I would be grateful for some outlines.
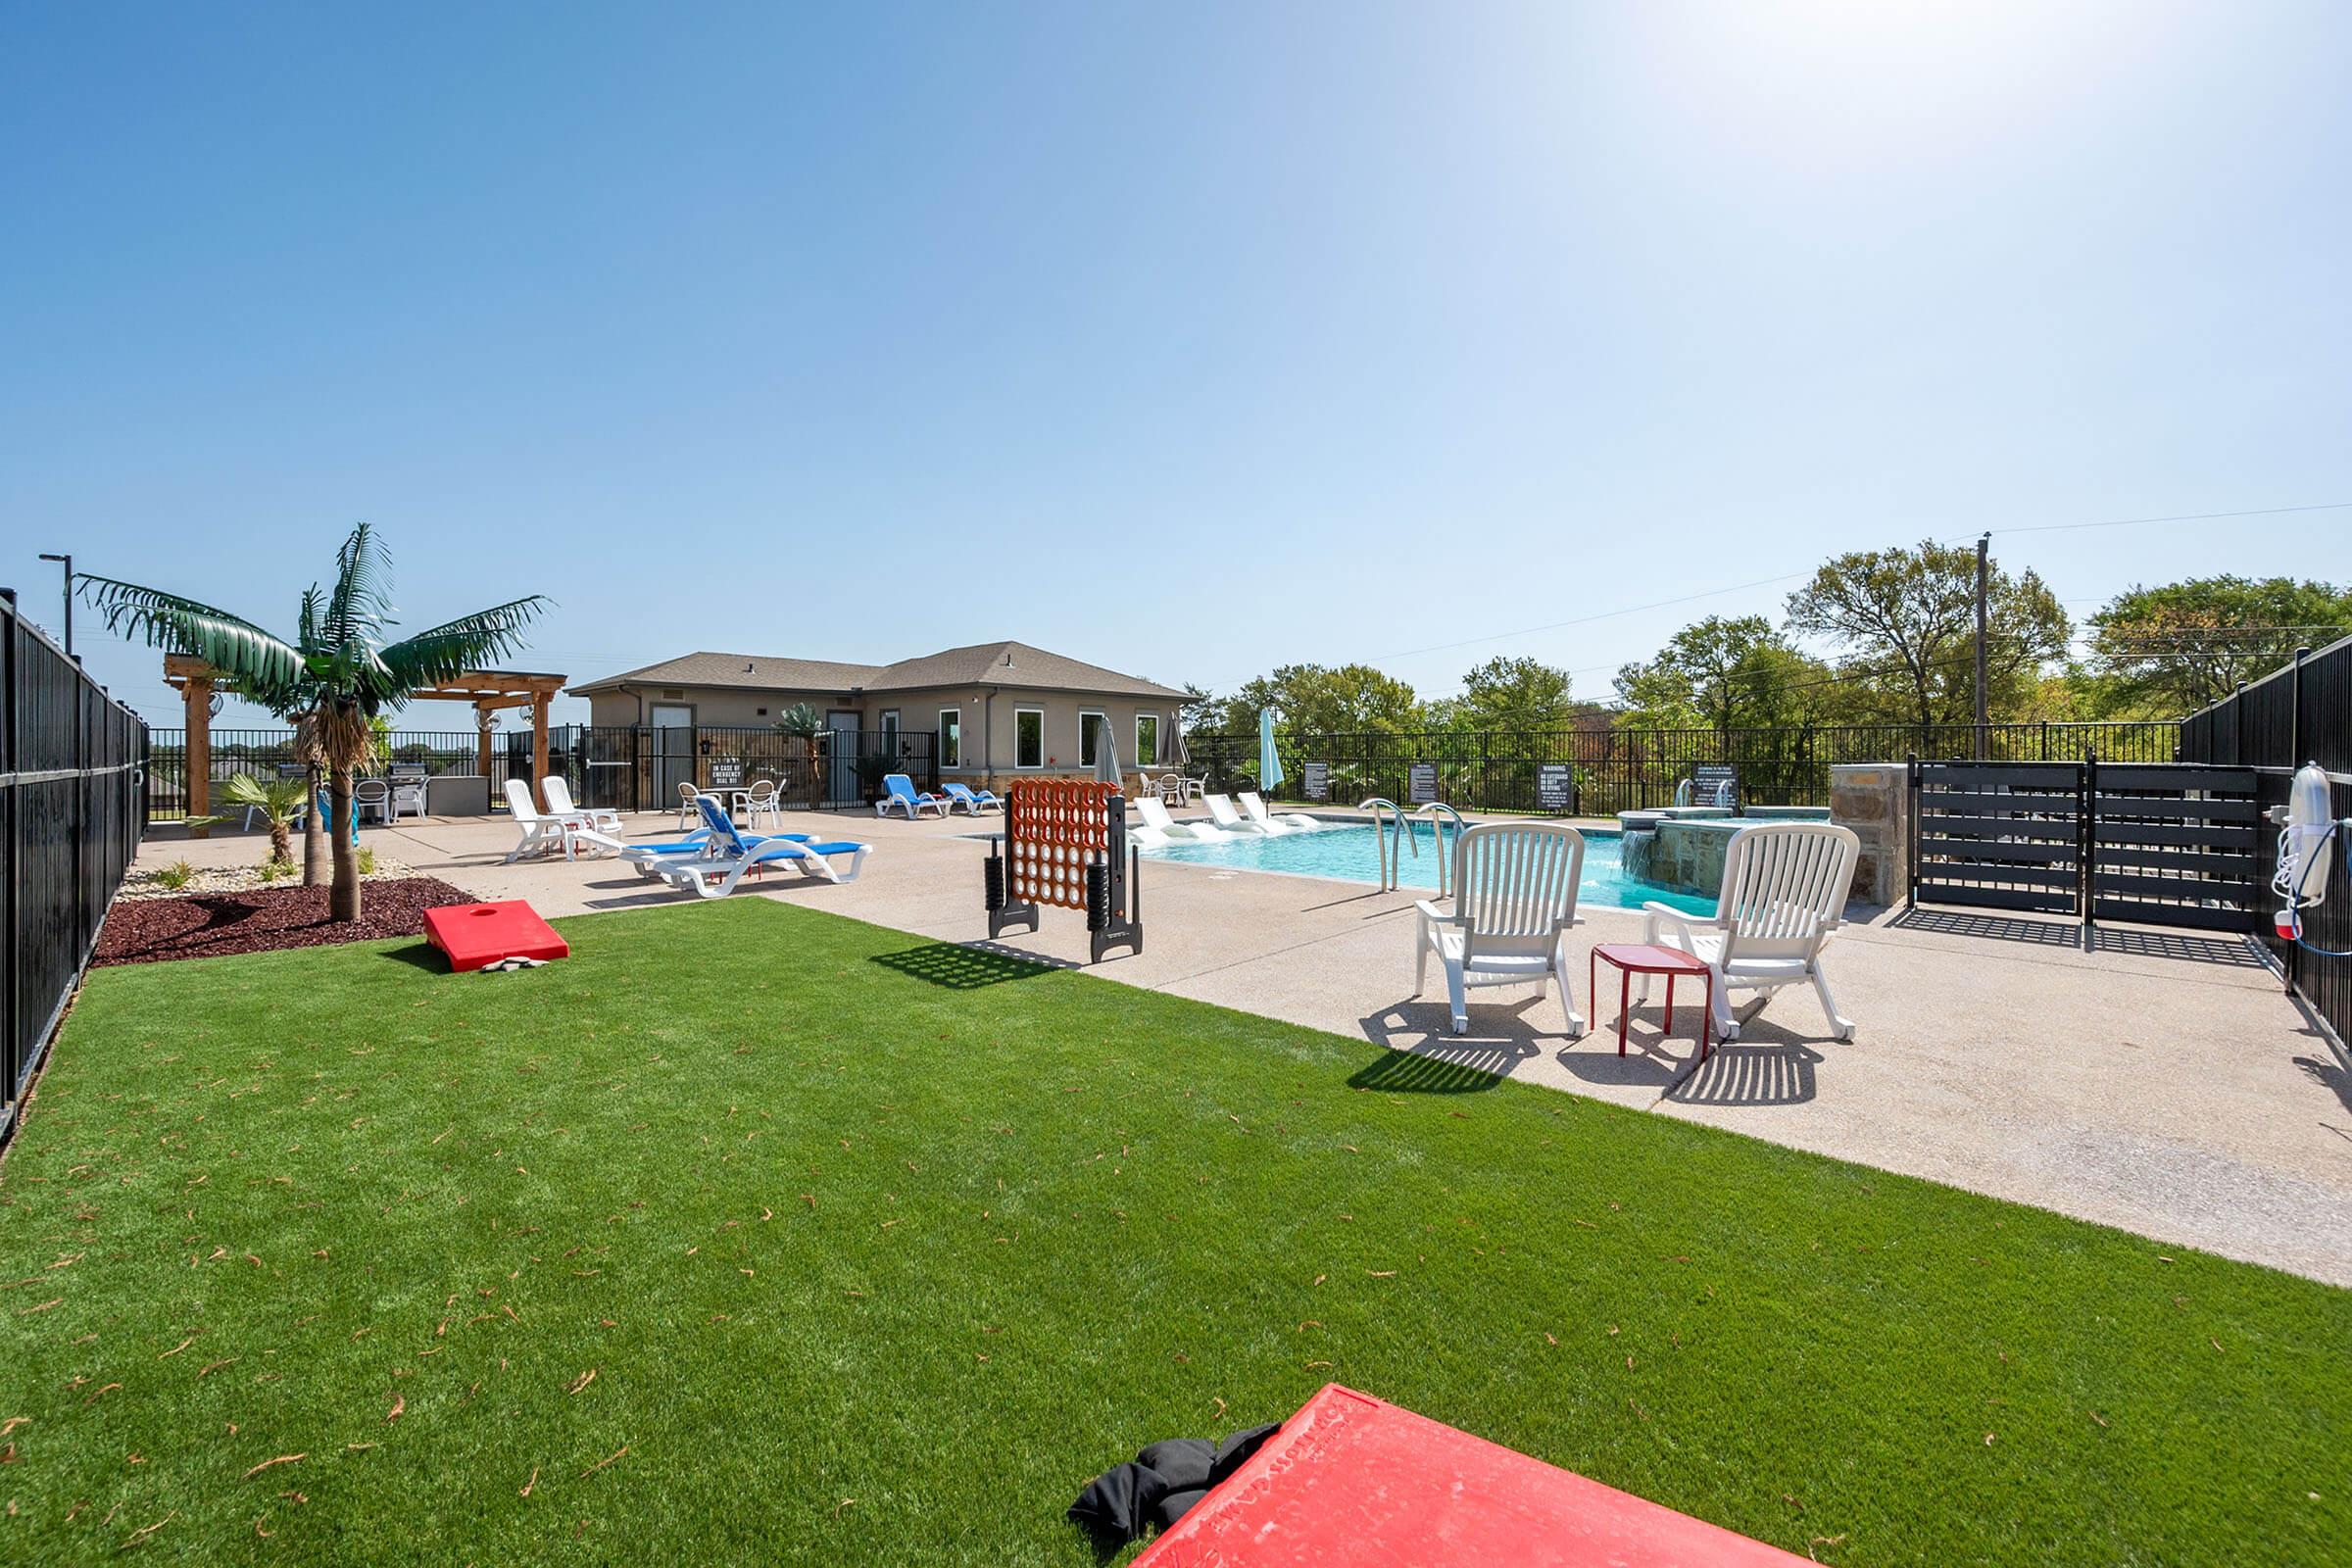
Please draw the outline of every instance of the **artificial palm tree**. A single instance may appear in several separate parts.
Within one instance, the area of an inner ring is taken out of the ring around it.
[[[375,718],[398,709],[411,695],[496,660],[521,645],[521,630],[549,605],[536,595],[471,613],[389,644],[381,639],[391,620],[389,556],[368,523],[357,525],[338,553],[335,581],[326,591],[314,584],[301,598],[296,638],[290,642],[223,610],[165,591],[88,574],[77,575],[81,591],[112,631],[201,660],[226,676],[237,692],[294,725],[296,760],[327,776],[332,819],[338,827],[351,821],[353,776],[376,751]],[[351,834],[333,833],[330,917],[347,921],[361,914],[361,883]]]
[[[224,797],[229,803],[259,809],[265,813],[270,845],[270,860],[292,865],[291,824],[305,813],[313,786],[303,778],[264,780],[248,773],[235,773],[224,782]]]

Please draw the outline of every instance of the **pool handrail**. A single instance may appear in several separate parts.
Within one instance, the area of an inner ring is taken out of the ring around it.
[[[1384,891],[1400,889],[1400,858],[1396,852],[1398,837],[1409,837],[1405,832],[1405,812],[1396,802],[1384,797],[1372,797],[1360,802],[1358,808],[1372,810],[1379,860],[1379,886]],[[1390,837],[1384,840],[1380,837],[1384,809],[1390,815]],[[1411,839],[1411,848],[1416,859],[1418,855],[1417,839]]]
[[[1438,895],[1441,900],[1450,896],[1449,879],[1450,858],[1440,813],[1451,818],[1454,826],[1454,842],[1458,843],[1467,825],[1458,810],[1447,803],[1433,801],[1423,805],[1412,813],[1413,817],[1428,816],[1433,824],[1433,839],[1438,855]]]

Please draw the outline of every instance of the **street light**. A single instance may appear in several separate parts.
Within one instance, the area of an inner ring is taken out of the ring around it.
[[[73,657],[73,620],[72,610],[73,557],[69,554],[58,554],[42,553],[38,558],[43,561],[61,563],[64,570],[64,650],[69,657]]]

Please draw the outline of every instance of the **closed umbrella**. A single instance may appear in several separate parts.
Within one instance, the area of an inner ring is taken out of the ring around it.
[[[1261,789],[1269,795],[1285,780],[1274,737],[1274,720],[1270,710],[1261,710],[1259,781]]]
[[[1123,783],[1115,742],[1115,731],[1107,721],[1097,721],[1097,751],[1096,779],[1117,786]]]

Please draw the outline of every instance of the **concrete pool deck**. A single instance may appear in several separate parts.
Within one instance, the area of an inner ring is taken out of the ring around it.
[[[1481,1082],[1460,1065],[2023,1202],[2352,1286],[2352,1071],[2246,942],[2180,932],[2104,926],[2087,952],[2074,923],[1964,910],[1874,911],[1841,931],[1829,953],[1841,1008],[1861,1025],[1855,1042],[1834,1042],[1810,989],[1788,990],[1705,1063],[1693,1066],[1697,997],[1678,1008],[1675,1037],[1661,1039],[1658,1000],[1635,1014],[1626,1057],[1616,1055],[1614,984],[1596,1005],[1583,979],[1591,944],[1640,940],[1637,911],[1587,907],[1570,956],[1590,1033],[1570,1041],[1555,997],[1528,986],[1473,993],[1469,1035],[1451,1036],[1442,988],[1412,1000],[1411,892],[1383,893],[1363,884],[1147,859],[1141,876],[1146,952],[1089,968],[1094,975],[1389,1045],[1398,1053],[1360,1076],[1366,1089],[1474,1096]],[[980,873],[994,817],[923,821],[794,812],[796,828],[875,845],[858,882],[839,887],[782,873],[734,896],[786,899],[942,942],[985,943]],[[499,862],[517,835],[502,818],[468,818],[366,829],[377,853],[484,898],[526,898],[548,917],[677,904],[684,898],[609,860]],[[259,835],[189,841],[160,827],[137,864],[237,865],[260,858]],[[1085,962],[1083,914],[1048,908],[1039,934],[1009,933],[1000,949],[1054,963]],[[630,835],[651,839],[675,832],[669,812],[632,817]]]

